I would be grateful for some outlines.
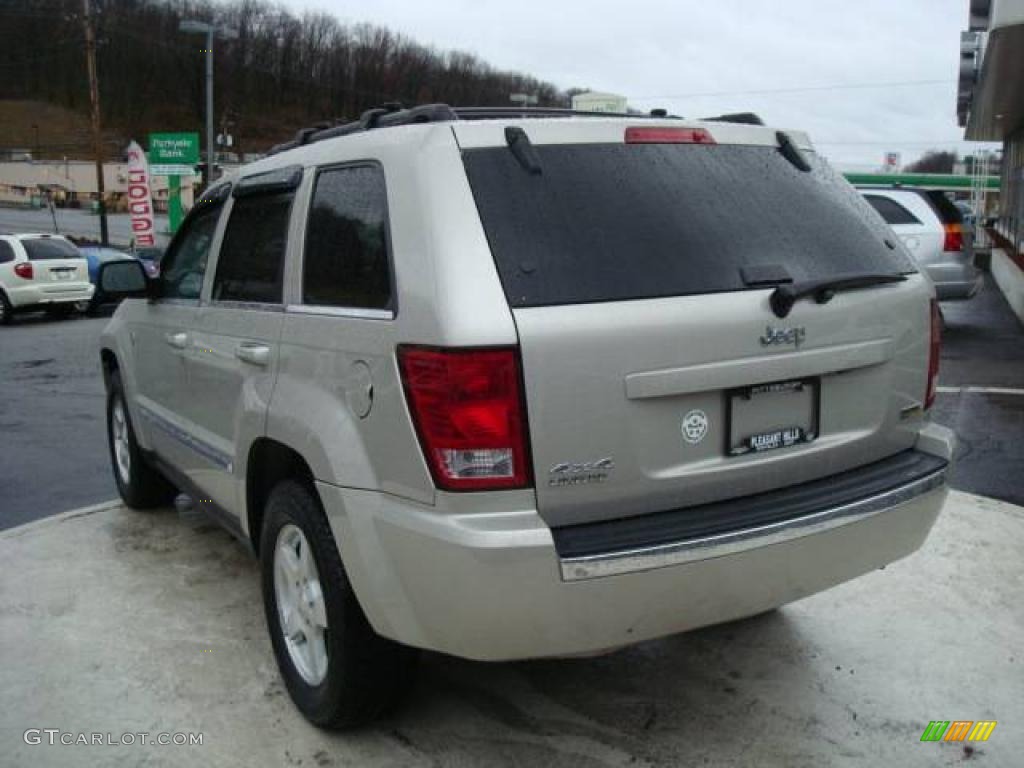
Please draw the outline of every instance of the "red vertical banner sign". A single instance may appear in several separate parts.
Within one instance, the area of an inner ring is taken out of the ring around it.
[[[150,185],[150,177],[146,154],[136,142],[132,141],[127,149],[128,165],[128,202],[134,246],[143,247],[156,245],[154,213]]]

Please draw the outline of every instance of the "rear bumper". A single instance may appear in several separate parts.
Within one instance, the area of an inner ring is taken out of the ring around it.
[[[983,276],[980,270],[970,263],[957,263],[941,263],[927,266],[927,271],[935,286],[937,299],[942,300],[960,300],[972,298],[980,289],[983,283]]]
[[[381,634],[407,644],[480,660],[502,660],[592,653],[762,612],[869,572],[914,552],[925,540],[947,496],[944,469],[927,479],[917,478],[854,509],[822,510],[782,529],[747,531],[740,540],[688,547],[684,544],[654,553],[608,553],[586,563],[599,571],[578,572],[579,563],[560,556],[551,531],[529,505],[493,513],[445,513],[384,494],[317,483],[353,586],[372,625]],[[928,426],[917,448],[948,461],[952,454],[953,436],[941,427]]]
[[[6,291],[12,307],[16,309],[23,309],[35,306],[44,306],[65,303],[71,303],[90,300],[94,292],[94,287],[91,283],[83,282],[62,284],[58,283],[42,287],[36,285],[16,286],[9,286]]]

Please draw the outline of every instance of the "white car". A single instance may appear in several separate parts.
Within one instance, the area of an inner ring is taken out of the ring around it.
[[[961,211],[941,191],[904,187],[863,187],[858,190],[890,226],[893,231],[932,280],[939,300],[968,299],[974,296],[982,285],[982,275],[973,262],[973,229],[964,223]]]
[[[75,245],[62,236],[43,234],[0,234],[0,323],[10,322],[14,313],[41,309],[58,318],[73,313],[77,302],[89,302],[95,290],[89,280],[87,262]]]

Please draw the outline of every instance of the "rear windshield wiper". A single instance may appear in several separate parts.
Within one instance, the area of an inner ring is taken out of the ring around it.
[[[854,273],[779,285],[770,296],[770,306],[777,317],[782,318],[787,316],[795,303],[800,299],[806,297],[813,297],[817,303],[823,304],[829,301],[837,292],[858,289],[878,285],[906,281],[906,275],[889,273]]]

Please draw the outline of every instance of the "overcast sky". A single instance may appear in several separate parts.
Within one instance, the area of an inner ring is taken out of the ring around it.
[[[962,155],[979,145],[962,142],[955,111],[959,34],[966,25],[968,0],[614,0],[427,0],[373,0],[360,5],[347,0],[283,0],[293,11],[323,10],[347,22],[371,21],[404,33],[427,45],[471,52],[498,67],[523,71],[564,88],[576,86],[623,94],[637,108],[663,107],[683,116],[707,116],[729,111],[757,111],[768,124],[808,130],[819,150],[839,166],[851,168],[880,166],[885,151],[900,151],[906,164],[930,148],[957,149]]]

